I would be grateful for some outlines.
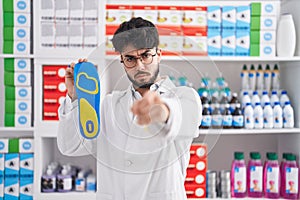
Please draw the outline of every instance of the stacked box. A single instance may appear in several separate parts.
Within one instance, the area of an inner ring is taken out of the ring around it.
[[[158,48],[162,49],[164,53],[164,55],[179,55],[182,53],[183,41],[184,36],[183,38],[182,32],[178,32],[174,30],[168,29],[160,28],[158,29],[159,35],[159,43]]]
[[[206,196],[206,182],[207,160],[207,147],[205,144],[199,143],[193,143],[190,150],[190,161],[187,169],[187,173],[186,177],[185,184],[186,193],[188,198],[205,198]]]
[[[265,2],[251,3],[251,23],[250,46],[250,56],[273,57],[275,57],[276,50],[275,45],[276,39],[277,18],[278,12],[278,5],[276,4]]]
[[[249,56],[250,54],[250,30],[251,14],[251,10],[250,6],[238,6],[236,9],[236,19],[237,17],[236,26],[236,50],[235,55],[238,56]]]
[[[57,111],[59,107],[59,106],[64,100],[67,91],[65,83],[65,70],[67,66],[65,65],[44,65],[43,68],[43,98],[44,96],[43,103],[43,120],[58,120],[58,115]]]
[[[32,79],[31,64],[31,59],[8,58],[4,58],[4,74],[5,96],[5,126],[10,127],[31,127],[32,116],[31,118],[32,112],[31,83]]]

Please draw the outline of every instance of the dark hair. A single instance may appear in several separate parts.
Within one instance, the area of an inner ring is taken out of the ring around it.
[[[152,22],[146,20],[140,17],[136,17],[138,18],[133,18],[130,20],[122,23],[113,35],[112,42],[116,52],[122,52],[126,46],[131,45],[138,49],[147,48],[153,48],[158,46],[159,42],[159,37],[158,32],[155,26]]]

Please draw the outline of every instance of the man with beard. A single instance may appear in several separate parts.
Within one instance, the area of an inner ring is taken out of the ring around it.
[[[97,139],[87,140],[81,136],[78,126],[78,106],[73,81],[73,62],[66,72],[66,82],[68,93],[65,101],[59,109],[59,127],[57,140],[59,149],[63,154],[71,156],[79,156],[91,154],[97,158],[97,181],[98,187],[97,200],[179,200],[187,199],[185,192],[184,183],[190,156],[189,151],[193,138],[198,137],[198,128],[201,121],[201,104],[198,94],[194,89],[186,87],[176,87],[168,77],[159,76],[159,64],[161,60],[162,52],[158,47],[159,41],[158,31],[152,23],[139,17],[121,24],[115,33],[112,41],[115,49],[120,55],[120,59],[128,78],[132,84],[126,91],[114,91],[105,97],[101,104],[101,113],[100,134]],[[80,59],[79,62],[85,62],[87,59]]]

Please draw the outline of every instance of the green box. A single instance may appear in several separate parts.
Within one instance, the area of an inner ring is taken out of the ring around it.
[[[255,16],[257,17],[251,17],[251,21],[250,26],[251,31],[254,30],[260,30],[261,24],[261,20],[260,16]]]
[[[251,3],[251,16],[261,16],[261,3],[257,2],[258,3]]]
[[[13,41],[14,39],[14,28],[12,27],[4,27],[3,30],[3,39],[7,41]]]
[[[14,73],[13,72],[9,72],[5,71],[4,74],[4,85],[7,86],[14,86]]]
[[[13,139],[9,139],[9,153],[19,153],[19,139],[17,138],[11,138]]]
[[[14,41],[4,41],[3,44],[3,53],[6,54],[13,54],[14,50]]]
[[[14,27],[14,13],[12,12],[4,12],[3,15],[3,26],[6,27]]]
[[[260,56],[260,45],[258,44],[250,44],[250,56]]]
[[[250,43],[253,44],[260,44],[260,31],[251,31],[250,34]]]
[[[14,0],[2,0],[3,12],[14,12]]]
[[[15,114],[15,101],[13,100],[6,100],[5,103],[5,113],[8,113]]]
[[[5,86],[5,100],[15,100],[16,92],[15,87],[13,86]]]
[[[4,61],[4,67],[5,71],[15,72],[14,71],[14,67],[15,63],[14,62],[14,58],[5,58]]]
[[[14,127],[15,125],[15,116],[16,115],[12,114],[5,113],[5,118],[4,123],[5,127]]]

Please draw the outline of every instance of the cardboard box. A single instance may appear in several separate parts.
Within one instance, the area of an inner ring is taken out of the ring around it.
[[[206,32],[207,28],[207,7],[201,6],[186,6],[182,7],[183,16],[182,19],[182,26],[183,32],[184,34],[188,33],[193,34],[191,33],[196,33],[201,29]],[[190,31],[193,30],[193,32]]]
[[[182,14],[181,7],[179,6],[157,6],[158,13],[157,14],[157,24],[158,28],[163,29],[170,29],[176,31],[181,31],[182,19],[183,15]]]
[[[34,157],[33,153],[21,153],[20,156],[20,175],[21,177],[25,177],[32,176],[33,178],[34,172]]]
[[[4,153],[0,153],[0,179],[4,177],[5,163]],[[2,140],[1,142],[0,140],[0,148],[2,144],[1,145]],[[3,152],[2,148],[1,151],[2,152]],[[5,153],[7,153],[6,151]]]
[[[80,21],[82,22],[84,15],[83,16],[84,10],[83,12],[84,6],[84,1],[82,0],[69,0],[69,13],[70,11],[69,17],[72,23],[72,21],[78,21],[76,22]]]
[[[40,11],[41,18],[42,20],[53,21],[54,19],[55,13],[54,6],[55,8],[54,1],[55,0],[42,0],[41,3],[41,13]]]
[[[3,153],[8,153],[9,144],[9,140],[6,138],[1,138],[0,141],[0,154],[3,155]]]
[[[190,184],[205,185],[206,183],[206,172],[199,173],[199,171],[195,170],[193,170],[189,169],[188,171],[187,169],[187,176],[186,174],[185,184]]]
[[[10,138],[9,141],[9,153],[19,153],[19,138]]]
[[[32,113],[32,111],[31,104],[32,104],[31,100],[6,100],[5,103],[5,113],[9,113],[14,114],[16,113],[21,114],[28,114]]]
[[[27,86],[28,87],[20,87],[10,86],[6,86],[5,89],[5,99],[8,100],[31,100],[32,98],[32,91],[31,87]]]
[[[83,28],[84,47],[87,47],[92,48],[97,47],[98,41],[98,24],[96,23],[85,23],[84,27]]]
[[[251,31],[250,36],[251,45],[252,44],[275,44],[276,42],[276,31]]]
[[[158,13],[156,6],[142,5],[132,5],[132,10],[134,18],[135,17],[142,17],[147,20],[151,21],[153,24],[157,24],[157,11]]]
[[[61,0],[57,1],[53,1],[55,2],[55,19],[59,21],[63,21],[67,22],[69,18],[69,1],[67,0]]]
[[[208,6],[207,9],[207,23],[208,29],[219,29],[219,30],[221,29],[221,25],[222,17],[221,10],[220,6]]]
[[[20,13],[4,12],[3,15],[3,27],[30,27],[31,25],[31,17],[29,13]]]
[[[111,26],[116,27],[117,27],[122,23],[131,19],[133,15],[133,13],[130,5],[111,5],[107,4],[106,7],[106,26],[111,27]]]
[[[208,55],[211,56],[220,56],[221,54],[222,40],[221,36],[221,32],[217,30],[208,29]]]
[[[58,23],[56,23],[55,28],[55,44],[57,48],[65,48],[69,47],[69,31],[68,22],[66,21],[62,21]]]
[[[28,27],[4,27],[3,30],[3,39],[6,41],[15,41],[13,40],[20,41],[30,41],[30,28]]]
[[[0,199],[3,199],[4,197],[4,176],[0,176]]]
[[[31,63],[30,59],[22,58],[23,59],[15,58],[5,58],[4,61],[4,67],[5,71],[14,72],[30,72],[31,70]]]
[[[237,18],[236,17],[236,7],[232,6],[223,6],[222,9],[222,26],[223,30],[226,29],[234,30],[236,27]]]
[[[182,32],[178,32],[168,29],[158,29],[159,35],[159,43],[158,48],[161,48],[163,52],[164,55],[179,55],[182,53],[183,41],[183,37],[181,33]]]
[[[261,44],[260,47],[260,56],[263,57],[275,57],[276,55],[276,51],[275,44]]]
[[[40,25],[41,29],[41,32],[40,43],[42,47],[53,47],[55,44],[55,27],[53,22],[49,22],[49,21],[44,22],[42,21]]]
[[[5,127],[15,127],[26,128],[31,127],[31,114],[13,114],[5,113]]]
[[[251,30],[266,30],[268,31],[273,30],[275,31],[277,27],[277,18],[275,17],[266,17],[262,16],[258,17],[254,16],[256,17],[251,17]]]
[[[21,86],[19,87],[26,86],[30,86],[31,84],[31,73],[29,72],[6,72],[5,70],[4,77],[4,85],[7,86]]]
[[[254,2],[256,3],[251,3],[251,16],[276,16],[278,15],[279,3],[281,2],[276,3],[272,2]]]
[[[33,191],[34,187],[33,186],[33,177],[20,177],[20,200],[24,199],[25,200],[32,200],[33,198]]]
[[[19,200],[19,181],[18,177],[8,177],[10,178],[5,178],[4,183],[4,200]]]
[[[206,56],[207,54],[207,33],[205,32],[197,34],[189,34],[184,36],[183,38],[183,42],[182,51],[183,55],[193,55]]]
[[[3,11],[6,12],[25,13],[29,13],[31,12],[30,9],[31,5],[30,0],[6,0],[4,4],[4,0],[3,2]]]
[[[19,141],[19,152],[22,153],[33,153],[34,151],[34,139],[32,138],[20,138]]]
[[[190,184],[186,184],[185,187],[186,193],[188,198],[205,198],[206,196],[206,186],[204,185],[200,186],[195,184],[196,185]]]
[[[75,22],[71,22],[69,25],[69,46],[72,48],[83,48],[83,26],[82,22],[76,21]]]
[[[30,53],[30,42],[28,41],[4,41],[3,44],[3,53],[6,54],[10,54],[25,55],[29,55]]]
[[[250,28],[251,17],[251,13],[250,6],[238,6],[236,9],[236,29],[241,30],[249,30]]]
[[[222,35],[222,48],[221,52],[222,56],[233,56],[235,55],[236,47],[236,36],[235,31],[231,30],[223,30]]]
[[[207,158],[207,145],[203,143],[194,143],[191,145],[190,152],[191,157],[197,156],[197,157],[201,159],[201,158],[205,158],[203,159]]]
[[[9,153],[5,154],[5,177],[7,180],[7,177],[17,177],[18,179],[20,167],[19,164],[19,154],[17,153]]]
[[[250,33],[249,31],[245,31],[240,30],[236,31],[236,50],[235,55],[238,56],[249,56],[250,54]]]
[[[94,0],[84,0],[84,20],[87,21],[97,21],[98,19],[98,7],[99,9],[98,2],[100,1]]]

